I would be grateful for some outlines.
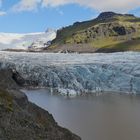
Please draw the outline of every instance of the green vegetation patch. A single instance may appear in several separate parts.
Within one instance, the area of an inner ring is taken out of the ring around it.
[[[4,108],[8,111],[13,111],[13,100],[12,96],[10,96],[8,92],[4,90],[0,89],[0,108]]]
[[[139,40],[140,34],[140,18],[133,16],[135,15],[131,15],[125,14],[127,15],[113,13],[113,16],[112,16],[108,18],[108,15],[102,14],[97,18],[93,20],[81,22],[77,22],[70,26],[62,28],[63,29],[58,30],[56,39],[52,41],[52,45],[48,48],[53,51],[53,50],[57,49],[58,46],[76,46],[77,44],[82,46],[86,44],[91,47],[91,49],[95,48],[96,49],[104,50],[106,48],[110,49],[123,50],[128,51],[130,50],[135,51],[140,50]],[[103,15],[105,16],[100,16]],[[133,39],[136,38],[138,39]]]
[[[136,38],[138,39],[133,39],[128,41],[122,42],[115,44],[108,45],[104,47],[99,48],[97,51],[98,52],[115,52],[130,51],[140,51],[140,38]]]

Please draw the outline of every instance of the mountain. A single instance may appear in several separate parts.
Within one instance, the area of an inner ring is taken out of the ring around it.
[[[112,12],[103,12],[96,18],[92,20],[88,21],[81,22],[77,22],[70,26],[66,27],[63,28],[57,31],[57,36],[53,41],[51,46],[47,48],[47,51],[51,51],[56,52],[60,51],[61,52],[67,52],[65,51],[72,52],[109,52],[130,51],[140,51],[140,18],[130,14],[119,14]]]
[[[33,50],[37,50],[41,48],[47,47],[47,46],[51,44],[49,42],[53,40],[54,38],[55,40],[56,35],[56,31],[51,29],[47,29],[46,32],[34,33],[21,34],[13,33],[0,33],[0,50],[6,49],[17,50],[29,50],[27,49]]]

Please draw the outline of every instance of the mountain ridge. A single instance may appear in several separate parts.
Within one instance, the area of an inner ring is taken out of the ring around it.
[[[135,16],[131,14],[120,14],[112,12],[103,12],[96,18],[92,20],[81,22],[76,22],[72,25],[65,27],[62,28],[57,31],[57,35],[55,39],[53,40],[51,45],[46,49],[46,51],[61,52],[66,52],[64,51],[73,52],[107,52],[130,51],[128,50],[135,51],[139,51],[140,49],[139,43],[140,43],[139,35],[140,33],[140,18]],[[122,47],[123,44],[129,44],[128,49],[126,45]]]
[[[99,20],[103,20],[114,17],[115,16],[125,16],[136,17],[132,14],[121,14],[113,12],[109,11],[111,12],[104,12],[100,13],[98,17],[94,19]]]

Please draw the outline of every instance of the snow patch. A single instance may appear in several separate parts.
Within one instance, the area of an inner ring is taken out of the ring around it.
[[[21,49],[25,50],[33,44],[36,44],[36,47],[39,48],[44,47],[44,43],[48,43],[46,42],[51,41],[56,38],[56,31],[54,30],[47,30],[46,32],[30,33],[25,34],[9,33],[0,33],[0,50],[5,49]]]

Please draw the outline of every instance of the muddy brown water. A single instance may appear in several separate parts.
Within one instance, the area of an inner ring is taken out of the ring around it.
[[[135,96],[115,94],[104,94],[99,96],[91,95],[84,96],[80,97],[71,98],[58,95],[52,95],[46,90],[43,89],[39,90],[24,90],[30,101],[47,110],[53,115],[55,119],[58,123],[60,125],[63,127],[67,128],[78,135],[83,139],[81,140],[140,140],[140,96]]]

